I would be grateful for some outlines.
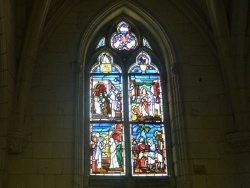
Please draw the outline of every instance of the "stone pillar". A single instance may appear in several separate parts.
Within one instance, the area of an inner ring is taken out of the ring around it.
[[[15,90],[13,98],[13,104],[12,104],[10,124],[8,136],[8,145],[10,154],[17,154],[22,152],[25,146],[25,133],[24,126],[26,109],[27,105],[27,101],[30,93],[30,89],[33,76],[33,72],[35,65],[35,61],[42,31],[47,14],[50,4],[50,0],[44,1],[35,1],[32,12],[26,32],[26,35],[20,59],[16,81],[15,86]]]

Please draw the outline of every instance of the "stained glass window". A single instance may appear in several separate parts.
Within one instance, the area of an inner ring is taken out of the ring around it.
[[[111,36],[111,47],[115,49],[102,51],[97,58],[90,71],[89,94],[90,105],[89,106],[89,139],[90,153],[89,157],[90,171],[90,175],[98,176],[122,176],[126,175],[139,176],[167,176],[166,144],[165,125],[163,114],[163,103],[161,85],[161,78],[160,71],[147,52],[138,50],[133,52],[132,59],[130,57],[124,58],[124,52],[121,50],[132,50],[138,47],[138,42],[136,36],[131,32],[131,28],[126,22],[122,21],[117,25],[117,32]],[[148,48],[151,48],[147,40],[143,37],[141,43]]]
[[[146,48],[152,49],[151,46],[145,37],[143,37],[143,46],[148,47]]]
[[[126,22],[123,21],[119,23],[117,27],[117,32],[113,33],[112,37],[111,38],[111,44],[112,48],[119,50],[131,50],[136,48],[138,44],[137,37],[131,32],[131,28],[130,27]]]
[[[96,47],[96,49],[101,48],[99,47],[105,46],[105,37],[103,37],[98,43]]]

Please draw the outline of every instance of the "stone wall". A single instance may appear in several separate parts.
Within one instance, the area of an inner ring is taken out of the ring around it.
[[[161,1],[157,3],[153,0],[136,0],[139,6],[155,18],[163,28],[169,37],[175,53],[175,65],[169,65],[168,95],[169,113],[169,124],[168,129],[171,133],[172,138],[167,140],[172,143],[173,175],[176,182],[172,182],[172,187],[187,188],[219,187],[224,188],[249,187],[250,167],[248,149],[239,150],[229,147],[236,143],[240,145],[248,142],[249,134],[241,134],[234,136],[224,136],[235,131],[235,125],[231,100],[222,70],[218,50],[208,34],[201,27],[203,23],[192,14],[182,10],[170,1]],[[58,17],[58,20],[50,31],[44,34],[37,54],[25,121],[27,140],[27,146],[22,154],[14,155],[8,155],[8,168],[7,188],[21,187],[32,188],[65,188],[83,184],[74,178],[75,142],[75,103],[82,94],[75,91],[77,72],[76,63],[78,58],[81,38],[87,27],[99,12],[103,11],[113,0],[106,0],[99,4],[94,1],[81,1],[77,3]],[[1,77],[0,93],[5,95],[1,99],[1,121],[4,121],[3,131],[0,131],[0,169],[3,175],[6,171],[5,165],[6,145],[6,137],[14,85],[16,67],[15,62],[15,25],[14,2],[1,0],[5,5],[5,9],[1,13],[1,28],[0,32],[1,42]],[[48,17],[47,24],[53,18]]]

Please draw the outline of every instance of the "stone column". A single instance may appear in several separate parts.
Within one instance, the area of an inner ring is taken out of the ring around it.
[[[35,1],[30,19],[27,28],[24,43],[21,54],[16,82],[12,108],[11,111],[11,118],[8,137],[8,145],[10,154],[17,154],[22,152],[25,147],[25,133],[24,128],[25,117],[27,102],[29,96],[31,84],[33,76],[33,72],[35,65],[35,60],[37,53],[38,47],[40,42],[41,34],[43,30],[44,24],[50,4],[50,0],[44,1]]]

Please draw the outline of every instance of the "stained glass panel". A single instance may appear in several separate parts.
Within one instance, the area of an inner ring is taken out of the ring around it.
[[[112,48],[119,50],[129,50],[134,49],[136,48],[138,44],[137,37],[131,32],[131,28],[130,27],[126,22],[123,21],[119,23],[117,27],[117,32],[113,33],[112,37],[111,38],[111,44]]]
[[[103,37],[98,43],[96,47],[96,49],[101,48],[99,47],[105,46],[105,37]]]
[[[107,175],[116,176],[125,175],[125,166],[124,133],[123,125],[115,123],[92,123],[90,126],[90,133],[91,137],[90,146],[90,175]]]
[[[113,59],[111,55],[107,53],[102,53],[98,58],[98,64],[94,65],[91,71],[92,73],[90,77],[90,121],[121,121],[122,119],[122,82],[121,71],[119,67],[113,63]],[[105,74],[109,72],[111,74]]]
[[[131,162],[132,166],[132,176],[166,176],[167,174],[166,151],[164,125],[160,124],[153,123],[155,124],[134,123],[136,124],[130,124],[131,142],[131,154],[132,158]]]
[[[147,39],[143,37],[143,46],[148,47],[146,48],[152,49],[151,46],[147,40]]]
[[[158,75],[129,75],[129,107],[130,121],[145,122],[143,121],[150,122],[161,122],[162,120],[162,109],[160,83],[160,79]]]
[[[156,67],[152,65],[149,55],[142,51],[137,57],[135,64],[131,66],[130,71],[128,83],[129,93],[129,120],[135,122],[163,122],[162,116],[163,118],[162,109],[162,99],[160,83],[160,76]]]
[[[141,51],[136,58],[136,62],[129,68],[128,82],[129,102],[129,114],[131,142],[131,152],[132,176],[163,176],[167,175],[166,158],[165,135],[163,121],[162,102],[162,98],[160,82],[160,76],[158,68],[151,63],[151,59],[148,53]]]

